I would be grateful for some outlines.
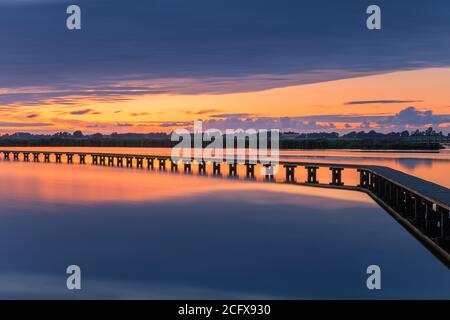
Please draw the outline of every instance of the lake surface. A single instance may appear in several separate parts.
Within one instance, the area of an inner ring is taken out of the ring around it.
[[[352,298],[361,299],[450,298],[450,271],[366,194],[352,191],[322,189],[275,183],[265,183],[132,169],[79,165],[13,162],[1,159],[0,164],[0,257],[0,298],[71,298],[230,299],[248,298],[263,299],[341,299]],[[343,151],[288,151],[282,157],[298,160],[345,162],[386,165],[449,186],[450,159],[447,152],[436,154],[402,154]],[[82,291],[69,291],[66,287],[66,267],[73,264],[80,265],[82,272]],[[382,290],[371,291],[366,288],[366,267],[373,264],[380,265],[382,273]],[[167,152],[162,149],[121,149],[127,153],[144,153]],[[104,152],[119,152],[115,149],[105,148]]]

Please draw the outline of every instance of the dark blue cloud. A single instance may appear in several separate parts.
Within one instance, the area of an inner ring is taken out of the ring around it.
[[[155,80],[155,84],[163,78],[190,78],[207,83],[212,78],[234,78],[266,75],[269,86],[277,86],[288,74],[324,74],[317,78],[297,79],[298,83],[320,81],[360,74],[379,73],[394,70],[450,65],[450,45],[449,30],[450,3],[446,0],[434,0],[432,5],[419,0],[377,1],[382,10],[382,31],[367,31],[365,24],[367,7],[373,1],[357,0],[337,1],[327,0],[229,0],[225,1],[145,0],[126,1],[110,0],[77,0],[82,10],[82,31],[68,31],[65,26],[65,9],[72,1],[49,1],[29,0],[16,3],[8,1],[0,5],[0,74],[0,87],[7,88],[26,86],[49,86],[66,89],[95,85],[107,85],[122,80]]]
[[[343,104],[348,105],[356,105],[375,104],[393,104],[406,103],[423,102],[423,100],[367,100],[365,101],[352,101],[346,102]]]
[[[78,110],[70,112],[71,115],[84,115],[90,113],[92,113],[93,110],[91,109],[81,109],[83,110]]]

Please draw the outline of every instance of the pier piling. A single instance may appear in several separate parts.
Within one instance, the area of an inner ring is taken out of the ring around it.
[[[246,177],[249,178],[254,178],[255,176],[254,170],[255,166],[255,164],[253,163],[247,163],[245,164],[246,168]]]
[[[213,175],[219,175],[220,177],[221,173],[221,164],[218,162],[213,162]]]
[[[285,181],[288,182],[295,182],[295,168],[298,166],[294,165],[284,165],[285,171]]]

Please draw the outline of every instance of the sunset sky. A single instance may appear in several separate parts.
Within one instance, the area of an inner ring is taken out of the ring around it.
[[[304,0],[263,1],[249,0],[197,0],[193,1],[177,0],[124,1],[108,0],[73,1],[55,0],[0,0],[0,134],[19,132],[47,133],[80,130],[86,133],[137,132],[169,132],[175,128],[191,128],[194,120],[203,120],[208,128],[276,128],[301,132],[371,130],[390,131],[423,129],[431,125],[447,134],[450,130],[450,1],[435,0],[432,5],[419,1],[376,1],[382,11],[382,30],[370,31],[366,28],[366,9],[373,1],[355,0],[346,1]],[[82,30],[70,31],[66,27],[66,9],[69,4],[78,4],[82,11]]]

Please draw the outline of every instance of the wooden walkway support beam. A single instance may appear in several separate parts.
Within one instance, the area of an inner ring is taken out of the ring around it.
[[[246,168],[246,177],[249,178],[254,178],[255,176],[255,164],[253,163],[247,163],[245,164]]]
[[[213,175],[219,175],[220,177],[221,173],[221,163],[219,162],[213,162]]]
[[[206,174],[206,162],[204,161],[200,161],[198,164],[198,172],[201,174]]]
[[[229,174],[227,174],[231,177],[232,175],[233,177],[237,176],[237,163],[230,163],[228,164],[229,168]]]
[[[85,164],[85,159],[86,155],[84,154],[78,154],[79,158],[79,163],[81,164]]]
[[[331,167],[330,169],[332,174],[330,175],[332,176],[331,179],[330,185],[341,186],[345,184],[342,181],[342,171],[345,169],[341,167]]]
[[[285,181],[288,182],[295,182],[295,168],[298,166],[294,165],[284,165],[285,171]]]
[[[307,178],[306,183],[317,184],[320,182],[317,179],[317,169],[320,167],[313,165],[309,165],[304,167],[307,169]]]
[[[166,158],[158,158],[159,168],[159,170],[166,170]]]
[[[147,168],[150,169],[154,169],[154,157],[146,157],[147,163]]]

